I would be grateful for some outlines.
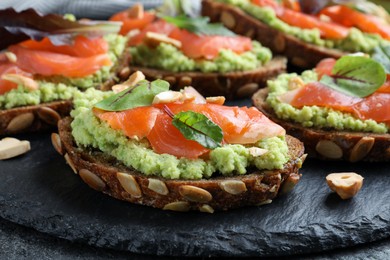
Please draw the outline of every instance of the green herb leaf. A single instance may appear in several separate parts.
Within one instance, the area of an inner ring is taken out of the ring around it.
[[[385,45],[387,46],[378,46],[374,49],[374,53],[372,55],[372,59],[380,63],[384,68],[386,73],[389,74],[390,74],[390,45]]]
[[[190,111],[184,111],[186,112],[181,112],[175,115],[172,121],[173,125],[183,134],[186,139],[192,140],[197,142],[203,146],[210,149],[214,149],[221,146],[221,144],[223,137],[222,129],[203,114]]]
[[[237,35],[219,23],[209,23],[209,17],[201,17],[191,18],[184,16],[171,17],[169,16],[164,16],[161,18],[169,23],[173,24],[182,29],[184,29],[199,35],[210,35],[233,36]]]
[[[68,45],[72,44],[74,36],[80,34],[90,37],[95,37],[104,35],[110,33],[117,33],[120,29],[121,23],[104,21],[71,21],[59,15],[53,14],[43,15],[32,9],[28,9],[17,13],[14,9],[9,8],[9,9],[0,10],[0,38],[2,39],[0,42],[0,49],[5,48],[12,44],[29,39],[40,40],[45,37],[49,38],[54,45]]]
[[[165,81],[161,80],[157,80],[150,82],[144,80],[141,81],[133,87],[128,88],[118,93],[95,104],[95,107],[107,111],[121,111],[137,107],[151,105],[154,97],[158,94],[165,91],[169,91],[169,83]]]
[[[360,56],[344,56],[338,60],[333,68],[331,76],[324,75],[320,81],[326,85],[338,91],[351,96],[361,97],[365,97],[375,92],[378,88],[382,86],[386,79],[386,74],[383,66],[379,63],[369,58]]]

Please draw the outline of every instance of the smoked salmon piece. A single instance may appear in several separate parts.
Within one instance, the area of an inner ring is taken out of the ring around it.
[[[148,12],[144,12],[142,18],[133,18],[129,17],[128,10],[124,10],[126,11],[123,11],[113,15],[109,20],[112,21],[118,21],[122,22],[122,25],[119,33],[122,35],[126,35],[129,31],[136,29],[142,30],[144,28],[153,21],[154,21],[156,17],[155,14]]]
[[[218,56],[220,49],[227,49],[231,50],[236,53],[240,54],[244,52],[252,49],[251,39],[246,37],[238,36],[221,36],[217,35],[209,36],[204,35],[200,36],[196,34],[182,29],[177,28],[169,34],[169,37],[177,40],[182,43],[182,50],[185,55],[191,58],[195,59],[200,58],[213,59]]]
[[[299,89],[297,93],[290,103],[293,107],[301,108],[304,106],[316,106],[333,108],[333,109],[345,112],[353,112],[353,105],[363,100],[361,98],[355,97],[350,96],[334,90],[326,86],[320,82],[313,82],[307,84]]]
[[[67,77],[82,77],[93,74],[103,66],[109,66],[113,64],[107,54],[100,54],[87,57],[78,57],[46,51],[36,50],[31,50],[18,45],[9,46],[9,51],[13,52],[17,57],[16,65],[23,70],[33,74],[37,74],[45,76],[59,75]]]
[[[318,79],[321,79],[323,75],[331,75],[332,73],[333,68],[337,60],[333,58],[326,58],[322,60],[316,65],[315,70],[318,75]]]
[[[101,37],[94,38],[90,39],[81,35],[75,37],[73,45],[60,45],[58,46],[53,44],[47,37],[40,41],[28,40],[18,44],[25,48],[32,50],[36,50],[52,52],[78,57],[87,57],[100,54],[104,54],[108,52],[109,47],[107,42]]]
[[[365,120],[368,119],[372,119],[378,122],[386,122],[389,126],[390,120],[390,93],[374,93],[358,103],[353,106],[353,110],[354,114],[358,116],[358,118]]]
[[[155,124],[156,119],[158,115],[162,113],[160,109],[147,106],[149,107],[139,107],[132,109],[124,111],[116,112],[103,112],[97,109],[94,110],[95,114],[102,120],[106,121],[113,129],[118,130],[122,130],[127,136],[131,137],[135,136],[139,138],[143,138],[148,135]]]
[[[285,131],[282,127],[272,122],[254,107],[248,108],[231,107],[213,104],[199,104],[188,102],[183,103],[179,103],[159,104],[152,106],[137,108],[119,112],[103,112],[95,110],[95,114],[101,119],[107,122],[113,129],[122,130],[129,137],[136,137],[140,139],[146,136],[154,150],[158,153],[166,153],[174,155],[178,157],[196,158],[205,154],[210,151],[198,143],[194,141],[186,139],[176,127],[172,123],[172,118],[165,111],[165,106],[174,114],[186,111],[191,111],[203,114],[215,123],[221,127],[224,137],[224,143],[239,144],[251,144],[256,143],[260,139],[284,135]]]
[[[195,141],[186,139],[176,127],[172,123],[172,119],[169,115],[165,114],[160,114],[157,118],[154,126],[147,137],[154,151],[160,154],[166,153],[173,155],[177,157],[184,157],[194,159],[210,151]]]
[[[372,15],[362,13],[358,11],[354,10],[347,6],[343,5],[337,5],[331,6],[323,9],[320,13],[327,16],[331,18],[331,20],[337,23],[347,27],[356,27],[360,29],[364,32],[371,33],[375,33],[380,35],[386,39],[390,39],[390,26],[381,19]]]
[[[274,9],[277,17],[289,25],[298,27],[304,29],[313,29],[317,28],[320,32],[322,37],[328,39],[342,39],[348,36],[349,30],[350,29],[333,22],[328,22],[320,20],[318,17],[310,15],[286,8],[280,5],[276,2],[271,0],[251,0],[254,4],[262,7],[266,6],[270,7]]]
[[[147,32],[153,32],[168,35],[177,27],[163,20],[158,20],[154,22],[149,24],[138,34],[130,38],[129,43],[130,46],[135,46],[142,43],[143,40]]]

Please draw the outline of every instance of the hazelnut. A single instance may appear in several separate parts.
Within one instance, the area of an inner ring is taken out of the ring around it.
[[[342,199],[347,199],[351,198],[361,189],[363,182],[363,177],[360,175],[353,172],[343,172],[341,173],[333,173],[329,174],[326,178],[327,183],[331,190],[336,192]]]

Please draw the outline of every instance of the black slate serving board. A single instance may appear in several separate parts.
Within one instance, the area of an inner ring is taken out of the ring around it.
[[[390,169],[388,163],[365,163],[349,164],[341,162],[323,162],[315,160],[307,160],[301,172],[303,177],[298,185],[290,194],[276,199],[273,203],[259,207],[250,207],[224,212],[209,214],[196,212],[188,213],[169,212],[119,201],[91,189],[72,172],[63,159],[51,146],[49,133],[17,137],[31,141],[32,151],[20,157],[0,162],[0,216],[6,219],[55,236],[100,247],[111,248],[146,254],[184,256],[274,256],[313,252],[355,245],[390,237]],[[325,177],[329,172],[354,171],[364,176],[364,186],[357,196],[350,200],[343,201],[330,191],[325,182]]]

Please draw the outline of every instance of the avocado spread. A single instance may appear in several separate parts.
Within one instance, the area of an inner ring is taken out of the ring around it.
[[[316,106],[305,106],[300,109],[294,107],[289,104],[281,102],[278,98],[279,95],[288,91],[288,85],[289,79],[299,76],[295,73],[285,74],[279,76],[274,80],[268,82],[269,94],[266,101],[272,107],[278,118],[285,120],[290,120],[300,124],[305,127],[326,128],[330,128],[338,130],[344,130],[364,132],[383,133],[389,133],[389,128],[383,123],[379,123],[373,120],[361,120],[348,113],[344,113],[328,108]],[[317,73],[311,70],[307,70],[299,77],[306,83],[317,81],[318,79]]]
[[[147,139],[143,139],[139,140],[127,137],[122,131],[113,129],[105,122],[99,120],[93,113],[91,108],[95,103],[112,94],[111,92],[103,92],[93,89],[89,89],[85,92],[77,92],[74,101],[75,109],[70,113],[73,118],[72,127],[72,133],[78,146],[98,149],[105,153],[114,157],[130,168],[135,169],[146,175],[160,176],[169,179],[195,179],[208,178],[217,173],[227,176],[237,174],[246,174],[248,167],[256,167],[259,169],[281,169],[288,160],[288,148],[284,137],[274,137],[258,141],[257,143],[252,145],[268,150],[267,153],[259,157],[253,157],[246,146],[235,144],[224,145],[211,151],[208,160],[198,159],[177,158],[176,156],[165,154],[157,154],[151,148]]]
[[[9,109],[14,107],[30,105],[35,105],[46,102],[69,99],[77,92],[77,88],[83,89],[98,86],[110,78],[112,72],[111,71],[112,66],[103,66],[100,70],[89,76],[81,78],[65,78],[60,76],[50,77],[46,77],[43,79],[37,80],[40,87],[36,90],[30,91],[21,85],[14,89],[0,96],[0,109]],[[127,38],[119,35],[112,34],[104,36],[104,37],[109,44],[109,55],[114,65],[125,50]]]
[[[365,33],[356,28],[351,28],[348,36],[344,39],[339,40],[323,39],[321,38],[319,29],[302,29],[298,27],[291,26],[279,19],[277,17],[273,9],[269,7],[261,7],[252,3],[247,0],[217,0],[219,1],[236,6],[257,19],[271,27],[287,34],[292,35],[306,42],[320,46],[337,49],[349,52],[360,52],[371,53],[375,47],[382,43],[389,43],[376,34]]]
[[[223,72],[253,70],[268,62],[272,57],[272,53],[268,48],[262,47],[260,43],[252,40],[252,50],[237,55],[234,51],[224,49],[220,50],[219,55],[213,60],[194,60],[184,55],[180,50],[173,46],[168,44],[162,43],[154,49],[150,48],[143,44],[130,48],[130,52],[132,56],[132,62],[136,65],[161,69],[175,72],[190,71],[215,72]]]

